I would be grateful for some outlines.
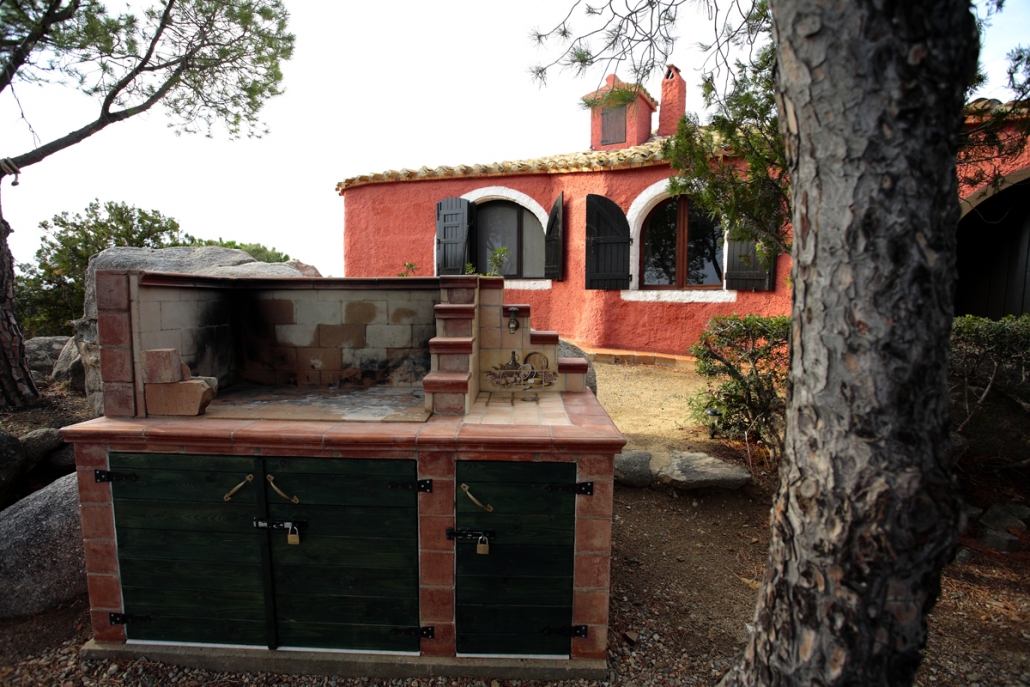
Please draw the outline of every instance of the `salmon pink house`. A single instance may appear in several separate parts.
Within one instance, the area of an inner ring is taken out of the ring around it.
[[[338,193],[345,198],[344,267],[346,277],[396,276],[406,262],[416,263],[418,276],[489,272],[492,252],[504,247],[505,303],[530,304],[534,325],[559,332],[562,337],[587,346],[676,354],[685,353],[712,316],[734,314],[788,314],[790,309],[789,256],[780,256],[770,270],[760,269],[753,244],[727,241],[722,227],[685,199],[670,197],[667,180],[675,173],[662,153],[663,140],[674,132],[685,109],[686,85],[677,68],[670,65],[664,74],[660,104],[643,90],[625,104],[593,107],[591,121],[591,151],[495,164],[401,170],[350,178],[338,184]],[[589,99],[621,85],[610,75],[605,85]],[[657,132],[651,133],[655,111],[659,114]]]

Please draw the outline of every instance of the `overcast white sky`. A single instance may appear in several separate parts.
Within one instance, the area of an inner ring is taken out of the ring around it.
[[[343,202],[334,185],[347,177],[390,169],[491,162],[584,150],[589,147],[589,114],[580,107],[579,97],[597,87],[600,73],[577,79],[570,73],[553,73],[544,89],[530,81],[529,67],[554,53],[536,48],[529,39],[530,29],[548,27],[561,19],[571,0],[468,0],[364,2],[287,1],[297,45],[294,58],[284,66],[286,94],[267,103],[263,116],[272,131],[265,138],[230,141],[221,130],[212,138],[173,135],[160,108],[112,127],[23,171],[18,188],[6,176],[2,193],[4,215],[16,232],[9,239],[16,262],[32,261],[40,240],[39,222],[62,211],[81,212],[92,199],[122,201],[176,218],[186,232],[202,237],[265,243],[317,267],[326,275],[342,275]],[[15,87],[27,117],[44,143],[95,119],[98,104],[65,88],[22,85]],[[1004,84],[1005,52],[1022,40],[1030,23],[1030,0],[1011,1],[988,34],[982,59],[992,79],[981,95],[1007,100]],[[700,111],[697,70],[704,59],[695,44],[712,36],[706,14],[690,12],[679,21],[681,38],[671,61],[680,67],[688,84],[688,110]],[[8,90],[0,99],[0,157],[14,157],[32,148],[33,141]],[[659,99],[661,73],[644,86]]]

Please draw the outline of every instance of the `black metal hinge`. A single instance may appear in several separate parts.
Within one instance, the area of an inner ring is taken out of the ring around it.
[[[138,622],[151,622],[151,616],[147,615],[140,615],[117,613],[113,613],[109,613],[109,623],[112,625],[123,625],[127,623]]]
[[[496,537],[496,532],[491,530],[467,529],[463,528],[447,528],[445,537],[449,540],[478,540],[484,537],[489,540]]]
[[[588,630],[586,625],[574,625],[576,626],[556,627],[546,627],[539,631],[543,634],[568,636],[571,637],[586,638],[588,635]]]
[[[434,627],[429,626],[427,627],[405,628],[393,628],[390,630],[390,634],[395,635],[403,635],[431,639],[435,639],[435,632]]]
[[[120,473],[107,471],[105,470],[97,469],[94,470],[95,482],[100,483],[104,482],[123,481],[136,481],[140,478],[134,473]]]
[[[579,495],[587,495],[592,496],[594,492],[594,482],[583,482],[581,483],[562,485],[548,485],[545,491],[552,492],[558,492],[571,493]]]
[[[400,482],[388,482],[387,486],[391,489],[403,489],[426,493],[432,493],[432,482],[431,478],[426,480]]]

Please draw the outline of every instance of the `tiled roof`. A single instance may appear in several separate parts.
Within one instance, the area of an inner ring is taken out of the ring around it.
[[[593,152],[580,152],[523,160],[510,161],[488,164],[445,166],[430,168],[391,170],[381,173],[352,177],[338,183],[336,188],[341,195],[348,189],[366,185],[394,182],[480,177],[589,172],[650,166],[669,163],[662,155],[663,138],[653,138],[646,143],[621,149]]]

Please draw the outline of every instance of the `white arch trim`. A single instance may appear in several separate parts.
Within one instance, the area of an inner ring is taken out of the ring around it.
[[[1030,168],[1024,168],[1015,171],[1003,177],[1000,183],[996,188],[989,185],[972,194],[968,197],[960,200],[961,216],[962,218],[978,205],[994,195],[1015,184],[1030,178]]]
[[[461,196],[462,199],[475,203],[497,200],[507,200],[522,206],[531,211],[539,221],[543,231],[545,232],[548,220],[548,212],[537,202],[525,193],[504,186],[490,186],[471,191]]]
[[[627,219],[631,232],[630,260],[631,272],[639,272],[642,228],[648,214],[659,204],[670,197],[669,188],[669,179],[664,179],[653,184],[645,189],[634,199],[627,214]],[[630,289],[621,291],[621,299],[629,301],[694,303],[737,302],[737,291],[704,289],[688,290],[639,290],[639,275],[630,281]],[[724,272],[726,258],[724,254]]]
[[[630,257],[631,273],[637,272],[640,261],[641,239],[643,224],[650,212],[660,203],[670,197],[669,188],[669,179],[663,179],[646,188],[636,197],[631,205],[627,214],[627,220],[630,226],[632,242],[630,248]],[[630,284],[630,291],[639,291],[639,275],[635,275]]]

